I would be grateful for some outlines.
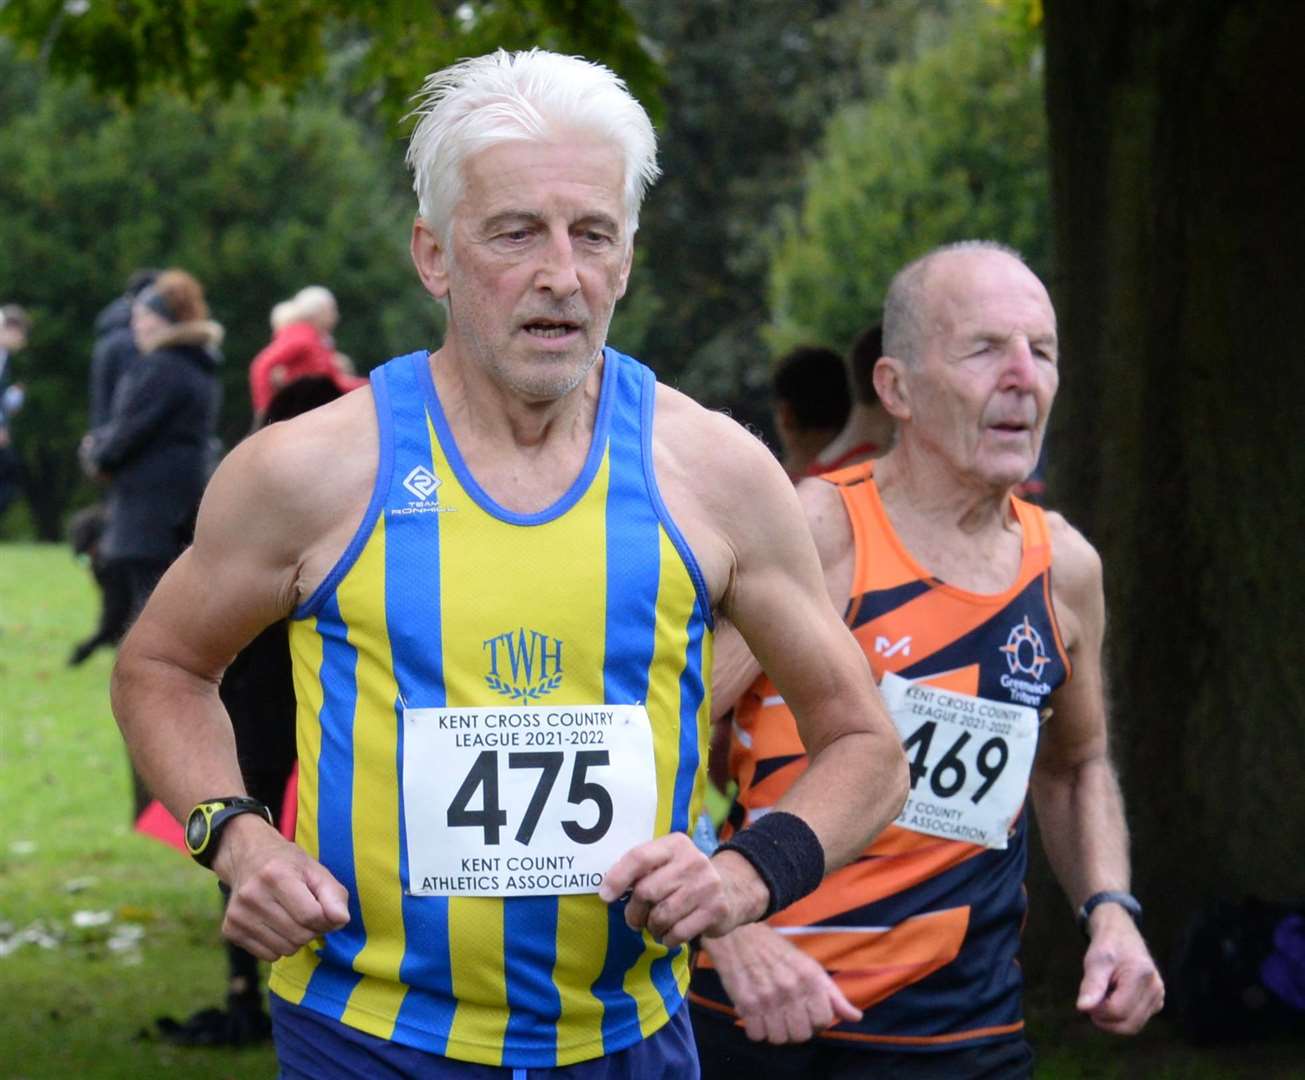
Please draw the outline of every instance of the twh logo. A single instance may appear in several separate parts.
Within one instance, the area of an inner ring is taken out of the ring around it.
[[[428,500],[442,483],[440,479],[422,465],[418,465],[411,469],[403,481],[403,486],[410,492],[423,500]]]
[[[487,685],[499,693],[516,701],[525,702],[535,701],[554,690],[560,685],[563,677],[562,640],[537,631],[520,628],[485,640],[481,646],[489,655],[489,670],[485,677]]]

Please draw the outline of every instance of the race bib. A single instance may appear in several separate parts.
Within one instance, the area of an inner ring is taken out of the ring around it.
[[[597,892],[607,871],[627,850],[654,837],[657,791],[650,722],[644,705],[405,708],[402,786],[407,840],[409,894],[436,896],[538,896]]]
[[[910,768],[911,790],[895,825],[932,836],[1005,850],[1010,826],[1024,802],[1037,745],[1038,713],[1031,707],[997,702],[913,682],[890,672],[884,675],[879,688],[901,737]]]

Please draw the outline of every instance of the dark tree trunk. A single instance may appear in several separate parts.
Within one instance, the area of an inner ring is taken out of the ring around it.
[[[1060,321],[1063,379],[1052,434],[1054,500],[1100,549],[1106,570],[1114,741],[1133,830],[1134,885],[1149,909],[1148,935],[1162,960],[1187,914],[1213,895],[1305,896],[1305,641],[1300,539],[1305,521],[1305,444],[1298,429],[1305,333],[1305,4],[1230,0],[1046,0],[1046,75],[1057,274],[1052,289]],[[1062,913],[1034,904],[1027,953],[1040,967],[1077,963],[1080,951]],[[1034,877],[1034,900],[1051,898],[1046,882]]]

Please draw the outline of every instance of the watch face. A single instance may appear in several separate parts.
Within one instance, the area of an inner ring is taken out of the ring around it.
[[[191,852],[197,852],[202,849],[208,838],[209,829],[208,820],[201,809],[195,808],[189,817],[186,829],[186,843]]]

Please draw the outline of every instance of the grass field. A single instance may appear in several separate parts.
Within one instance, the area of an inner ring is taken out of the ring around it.
[[[218,900],[212,877],[178,854],[129,830],[130,787],[124,752],[106,700],[111,655],[103,651],[78,670],[64,666],[70,647],[92,627],[97,602],[89,574],[61,547],[6,543],[0,546],[0,979],[0,1077],[46,1080],[83,1077],[110,1080],[262,1078],[276,1075],[271,1049],[236,1051],[173,1048],[148,1036],[156,1016],[182,1016],[220,1001],[224,988],[224,961],[218,936]],[[1177,1042],[1162,1016],[1139,1039],[1121,1040],[1102,1035],[1072,1014],[1073,987],[1034,987],[1030,995],[1030,1027],[1041,1064],[1036,1075],[1054,1080],[1152,1077],[1185,1080],[1305,1077],[1305,1046],[1267,1046],[1198,1052]]]
[[[130,784],[124,750],[108,707],[107,688],[112,654],[103,650],[77,670],[65,667],[69,649],[93,625],[97,602],[91,577],[61,546],[0,545],[0,680],[3,717],[0,739],[0,993],[0,1076],[45,1080],[81,1077],[138,1080],[184,1076],[191,1080],[275,1076],[271,1049],[228,1051],[175,1048],[143,1036],[161,1014],[183,1017],[197,1009],[220,1003],[225,991],[225,963],[218,934],[219,901],[213,878],[175,851],[130,831]]]

